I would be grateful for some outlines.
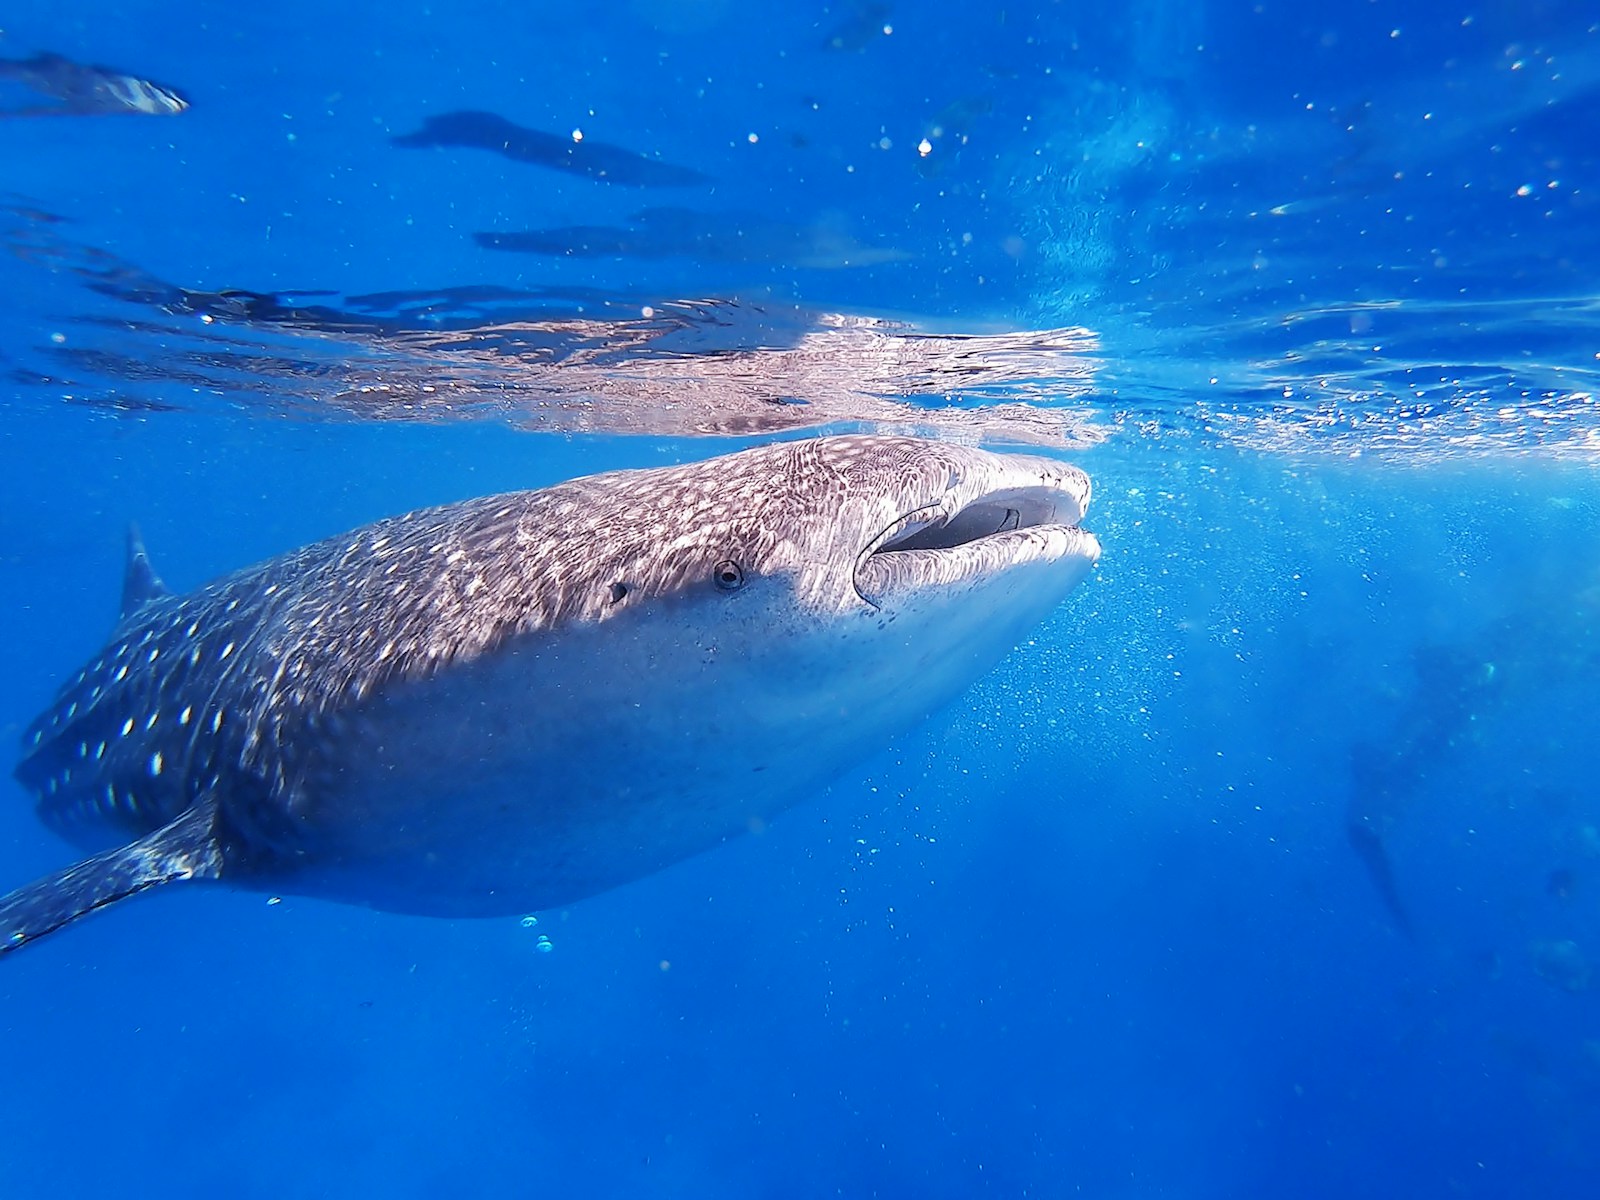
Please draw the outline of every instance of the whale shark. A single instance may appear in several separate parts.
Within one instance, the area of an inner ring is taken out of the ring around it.
[[[37,796],[40,819],[92,856],[0,899],[0,953],[14,950],[86,914],[156,886],[189,879],[439,917],[514,915],[568,903],[641,877],[761,825],[962,693],[1054,610],[1096,563],[1100,545],[1081,524],[1092,490],[1084,472],[1048,457],[1001,453],[917,438],[861,435],[782,442],[683,465],[613,472],[411,512],[297,549],[179,596],[162,584],[136,532],[131,534],[121,617],[104,649],[62,685],[54,702],[27,730],[16,778]]]

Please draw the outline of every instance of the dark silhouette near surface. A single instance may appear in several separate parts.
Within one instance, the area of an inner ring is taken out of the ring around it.
[[[478,111],[458,111],[426,118],[420,130],[390,139],[394,145],[407,148],[464,147],[486,150],[512,160],[584,176],[605,182],[638,187],[690,187],[710,182],[709,177],[697,171],[646,157],[620,146],[522,127],[497,114]]]
[[[822,224],[793,224],[750,213],[701,213],[678,207],[647,208],[630,216],[630,226],[567,226],[521,231],[483,231],[472,235],[479,245],[489,249],[570,258],[598,258],[611,257],[656,260],[678,257],[704,262],[729,263],[775,263],[806,268],[827,269],[868,266],[907,259],[912,256],[896,248],[862,243],[845,231]]]

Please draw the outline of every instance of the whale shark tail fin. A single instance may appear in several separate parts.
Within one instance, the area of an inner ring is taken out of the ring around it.
[[[176,880],[220,877],[224,855],[215,830],[216,800],[206,797],[165,826],[132,843],[95,855],[0,898],[0,955],[15,950],[87,914],[158,885]]]

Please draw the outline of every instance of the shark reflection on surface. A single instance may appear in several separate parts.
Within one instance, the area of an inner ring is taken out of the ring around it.
[[[47,52],[24,59],[0,59],[0,81],[16,83],[52,99],[53,103],[0,108],[0,117],[35,117],[113,115],[121,114],[163,116],[179,115],[190,107],[189,102],[177,89],[103,66],[80,64],[61,55]]]
[[[74,321],[72,337],[28,347],[0,366],[22,388],[117,412],[138,412],[148,405],[228,405],[300,419],[407,421],[494,420],[547,431],[673,436],[751,436],[808,430],[917,432],[993,444],[1083,447],[1104,440],[1115,426],[1093,397],[1101,364],[1098,334],[1084,327],[946,331],[886,317],[813,308],[792,301],[733,297],[676,298],[582,287],[459,286],[351,295],[325,290],[199,290],[169,282],[104,249],[74,242],[69,226],[32,206],[0,202],[0,248],[104,299],[107,305]]]

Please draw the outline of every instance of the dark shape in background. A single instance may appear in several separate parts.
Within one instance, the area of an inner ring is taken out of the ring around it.
[[[54,99],[57,103],[0,109],[0,117],[30,117],[115,115],[120,114],[166,116],[181,114],[190,107],[189,102],[177,89],[103,66],[79,64],[56,53],[42,53],[26,59],[0,59],[0,81],[15,82]]]
[[[852,6],[839,23],[828,30],[822,44],[824,49],[845,52],[858,52],[864,50],[873,40],[884,35],[891,9],[889,4],[866,0]]]
[[[1389,832],[1424,791],[1430,775],[1462,754],[1491,727],[1486,717],[1535,683],[1541,692],[1577,684],[1590,694],[1600,669],[1600,570],[1591,563],[1576,585],[1568,574],[1523,579],[1518,606],[1459,642],[1423,644],[1412,655],[1413,688],[1389,721],[1389,733],[1380,741],[1357,744],[1349,754],[1351,792],[1346,817],[1347,836],[1398,929],[1411,936],[1411,922],[1397,885],[1386,841]],[[1588,986],[1589,963],[1572,944],[1557,938],[1535,943],[1530,949],[1537,972],[1568,991]],[[1580,883],[1580,872],[1565,864],[1547,871],[1543,889],[1560,902],[1569,902]],[[1560,851],[1586,860],[1600,857],[1600,832],[1587,822],[1577,829],[1575,841]],[[1509,804],[1541,799],[1544,804],[1561,804],[1562,791],[1535,784],[1536,773],[1501,802]]]
[[[1414,695],[1393,723],[1391,736],[1379,744],[1364,743],[1353,747],[1350,756],[1351,793],[1346,820],[1346,834],[1398,931],[1414,940],[1413,925],[1399,890],[1385,842],[1386,834],[1430,770],[1469,729],[1475,712],[1484,703],[1495,680],[1495,670],[1473,647],[1427,645],[1413,655]]]
[[[1415,941],[1415,935],[1407,907],[1402,898],[1394,877],[1391,860],[1384,843],[1383,837],[1372,818],[1359,811],[1361,806],[1353,804],[1345,827],[1349,843],[1364,866],[1395,926],[1409,940]]]
[[[586,176],[600,181],[638,187],[693,187],[710,182],[711,178],[697,171],[649,158],[615,145],[535,130],[520,126],[497,114],[479,111],[458,111],[426,118],[420,130],[391,138],[392,144],[404,148],[463,147],[486,150],[512,160]]]
[[[1556,868],[1551,871],[1547,877],[1547,892],[1562,902],[1571,902],[1576,885],[1576,874],[1569,868]]]
[[[1570,994],[1579,994],[1589,990],[1593,979],[1593,968],[1577,943],[1568,939],[1537,940],[1529,945],[1529,954],[1536,974],[1547,983]]]
[[[863,244],[845,232],[822,223],[792,224],[749,213],[702,213],[674,206],[644,209],[630,216],[631,226],[566,226],[524,231],[491,231],[474,233],[474,240],[484,248],[559,257],[584,258],[614,257],[653,260],[678,257],[713,263],[769,263],[820,270],[867,266],[908,259],[910,254],[893,248]]]

